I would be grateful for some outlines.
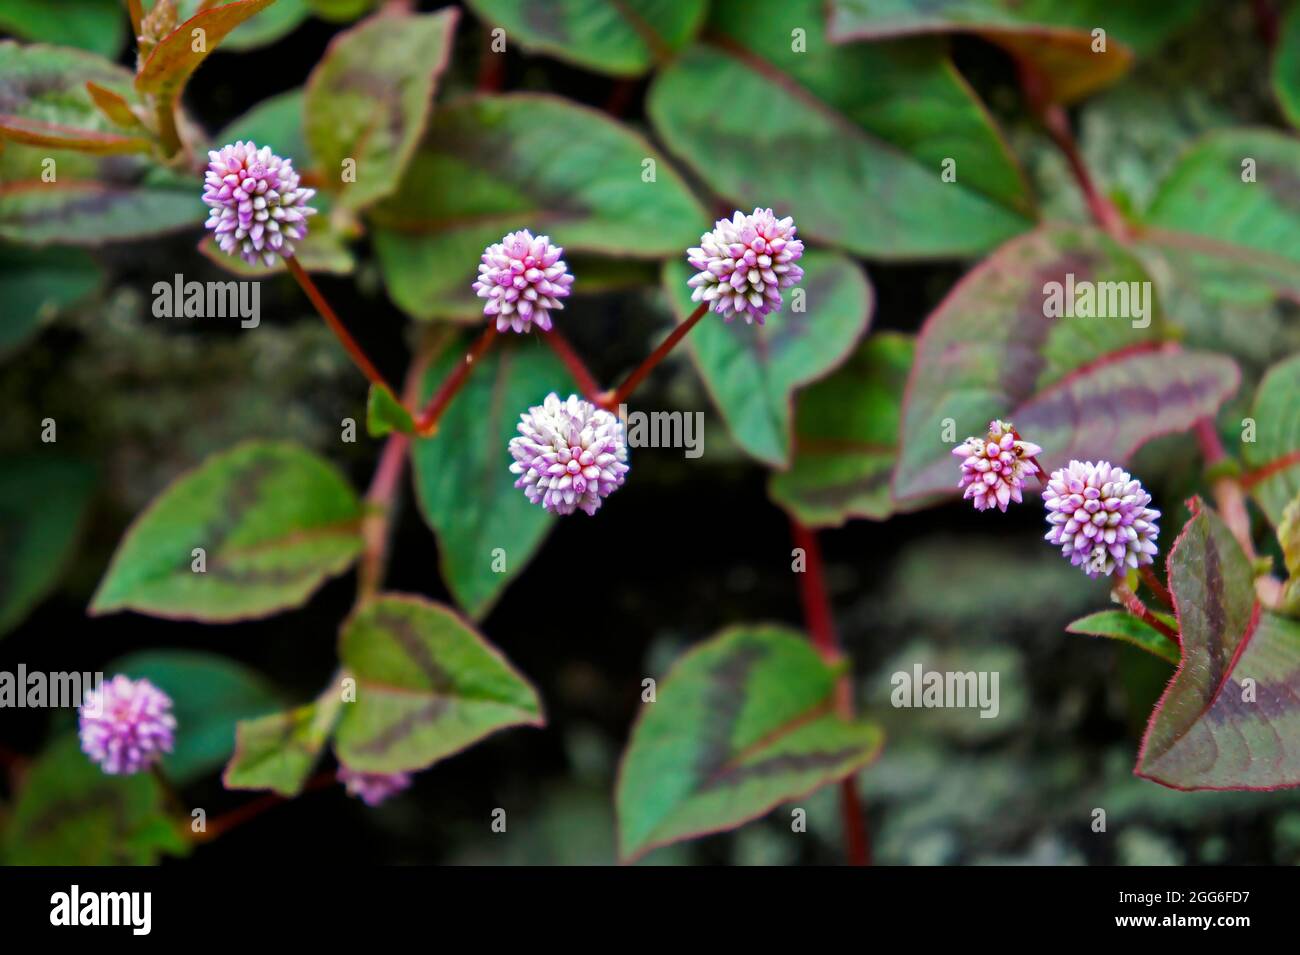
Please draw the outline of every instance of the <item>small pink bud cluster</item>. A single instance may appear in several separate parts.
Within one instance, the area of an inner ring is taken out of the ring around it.
[[[209,153],[203,201],[212,208],[205,226],[214,233],[218,245],[227,255],[239,254],[248,264],[274,266],[280,256],[289,257],[295,252],[293,243],[307,237],[307,217],[317,212],[306,204],[315,194],[315,190],[301,187],[299,177],[290,160],[275,155],[269,147],[258,148],[253,142],[240,141]]]
[[[1009,502],[1021,503],[1025,480],[1041,473],[1039,467],[1033,459],[1043,451],[1041,447],[1021,439],[1009,422],[995,420],[990,422],[986,435],[968,438],[951,453],[963,458],[959,488],[964,490],[964,499],[971,499],[977,511],[997,507],[1005,513]]]
[[[707,303],[728,322],[743,314],[746,322],[763,324],[767,315],[780,309],[783,302],[780,289],[793,286],[802,279],[803,271],[796,263],[804,251],[803,242],[795,238],[797,230],[791,217],[777,219],[771,209],[756,209],[749,216],[737,211],[730,220],[720,218],[712,231],[701,236],[701,246],[687,250],[688,262],[699,272],[687,282],[693,288],[692,301]]]
[[[539,405],[522,414],[518,427],[519,435],[510,441],[509,450],[514,460],[509,469],[518,476],[515,487],[522,489],[529,500],[556,514],[567,515],[579,509],[593,516],[605,497],[623,484],[628,468],[623,424],[612,414],[575,395],[563,401],[554,391]]]
[[[501,242],[485,248],[478,270],[479,276],[472,286],[479,297],[487,299],[483,314],[495,318],[498,331],[527,332],[534,323],[547,332],[553,327],[549,311],[563,309],[560,299],[569,296],[573,278],[561,257],[564,249],[551,244],[548,235],[534,237],[527,229],[505,235]]]
[[[119,674],[98,688],[87,691],[81,705],[79,716],[79,733],[82,750],[108,775],[131,775],[147,769],[173,748],[176,720],[172,713],[172,702],[169,696],[145,679],[134,680]]]

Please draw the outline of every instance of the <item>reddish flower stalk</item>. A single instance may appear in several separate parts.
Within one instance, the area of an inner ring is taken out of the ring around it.
[[[677,326],[669,335],[615,391],[600,403],[607,409],[614,410],[628,398],[645,378],[672,350],[700,320],[708,312],[709,302],[701,302],[686,320]]]
[[[463,361],[451,372],[431,398],[416,422],[416,432],[421,436],[428,436],[433,433],[439,419],[467,379],[474,364],[488,349],[498,334],[496,324],[489,323],[480,337],[473,345]]]
[[[1212,481],[1212,485],[1218,511],[1240,545],[1248,560],[1255,561],[1256,554],[1250,532],[1250,520],[1241,483],[1229,476],[1221,476]],[[1227,460],[1227,455],[1213,419],[1203,418],[1196,423],[1195,434],[1207,467],[1212,468]]]
[[[353,361],[372,384],[386,389],[391,393],[396,394],[356,341],[348,331],[308,274],[294,256],[286,256],[284,260],[289,270],[327,325],[351,357]]]
[[[791,523],[794,545],[803,550],[805,557],[805,572],[798,575],[801,602],[807,626],[814,645],[828,662],[839,658],[840,650],[824,576],[820,549],[816,534],[793,517]],[[870,865],[869,837],[857,790],[855,777],[851,775],[840,782],[841,811],[846,841],[846,854],[850,865],[860,866]],[[846,719],[851,718],[853,709],[850,677],[846,673],[837,684],[837,711]]]
[[[208,842],[214,840],[227,832],[277,806],[292,801],[288,798],[274,793],[268,793],[251,800],[210,820],[204,832],[188,833],[194,842]],[[335,774],[331,772],[322,772],[311,778],[304,786],[300,795],[335,784]]]
[[[550,347],[566,366],[584,396],[595,404],[600,405],[602,392],[594,377],[581,358],[558,330],[552,329],[544,337]]]
[[[1171,610],[1173,606],[1171,593],[1160,581],[1148,565],[1144,565],[1139,570],[1139,575],[1141,579],[1158,599]]]
[[[1152,627],[1165,636],[1176,646],[1181,647],[1181,641],[1178,633],[1153,614],[1127,584],[1121,580],[1117,580],[1113,589],[1114,595],[1118,597],[1128,611]]]

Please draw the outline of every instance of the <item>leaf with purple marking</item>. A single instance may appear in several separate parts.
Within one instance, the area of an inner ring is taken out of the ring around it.
[[[239,721],[236,726],[234,752],[223,773],[223,783],[227,789],[250,790],[269,790],[290,798],[301,792],[335,726],[341,705],[340,688],[332,687],[317,702],[251,719]]]
[[[784,468],[790,459],[794,392],[798,387],[821,378],[847,358],[870,323],[874,302],[872,289],[860,266],[839,254],[812,251],[800,262],[806,273],[798,289],[785,291],[783,308],[767,317],[765,325],[752,325],[738,319],[728,324],[715,314],[706,315],[687,337],[688,349],[714,401],[740,447],[768,466]],[[696,308],[687,281],[695,272],[682,260],[667,262],[662,277],[679,324]]]
[[[1074,101],[1118,79],[1130,66],[1134,53],[1151,53],[1162,41],[1195,17],[1203,0],[1171,0],[1149,5],[1115,3],[1111,0],[832,0],[830,7],[830,31],[836,43],[893,39],[917,34],[971,32],[1005,48],[1014,58],[1029,61],[1042,73],[1049,99]],[[1099,46],[1098,28],[1105,33]]]
[[[448,608],[416,596],[386,594],[366,603],[343,625],[340,658],[357,683],[357,700],[344,705],[335,738],[335,751],[341,763],[360,771],[388,773],[421,770],[507,726],[544,726],[541,704],[536,691],[493,646]]]
[[[1176,608],[1183,642],[1182,663],[1158,704],[1148,726],[1135,770],[1137,774],[1175,789],[1272,789],[1300,784],[1300,622],[1262,612],[1255,595],[1252,565],[1221,518],[1198,502],[1193,502],[1194,517],[1185,526],[1168,557],[1169,584]]]
[[[794,435],[794,454],[789,470],[771,475],[768,491],[773,500],[809,527],[839,526],[852,518],[886,519],[894,511],[889,484],[898,452],[899,421],[903,390],[915,351],[914,338],[897,333],[880,333],[867,339],[847,362],[828,377],[806,388],[797,396]]]
[[[495,27],[501,27],[527,51],[547,54],[588,69],[617,76],[639,76],[669,58],[695,35],[706,16],[706,0],[555,0],[543,6],[532,0],[469,0],[476,14]]]
[[[1162,319],[1147,276],[1135,257],[1098,231],[1049,226],[1008,243],[965,277],[927,319],[920,335],[903,405],[901,452],[892,487],[896,502],[956,491],[957,471],[950,449],[967,435],[981,433],[993,418],[1011,420],[1029,440],[1047,449],[1039,461],[1050,470],[1075,458],[1123,461],[1153,437],[1186,429],[1201,417],[1212,416],[1239,385],[1239,370],[1230,359],[1218,355],[1183,351],[1158,342]],[[1103,299],[1108,317],[1081,317],[1087,289],[1096,310]],[[1075,317],[1049,317],[1069,302],[1075,306]]]
[[[89,610],[96,614],[128,609],[157,616],[223,622],[264,616],[302,604],[325,580],[346,570],[361,552],[361,505],[354,491],[333,465],[292,444],[254,442],[213,456],[166,488],[136,520],[122,540]]]
[[[341,205],[358,210],[394,192],[427,124],[439,78],[447,65],[459,12],[454,8],[427,15],[389,15],[373,17],[336,36],[306,82],[304,103],[305,135],[328,183],[339,183],[346,162],[352,161],[354,176],[344,178],[335,196]]]
[[[485,247],[512,231],[525,228],[548,235],[568,252],[589,252],[607,256],[655,259],[680,254],[699,238],[708,216],[667,160],[642,137],[601,113],[556,97],[532,94],[469,97],[437,112],[396,193],[370,209],[377,258],[393,302],[415,318],[445,317],[470,321],[482,320],[482,304],[471,288],[475,265]]]
[[[53,149],[67,149],[96,154],[147,153],[152,147],[152,138],[138,128],[124,128],[111,121],[97,105],[86,85],[91,83],[129,106],[140,101],[132,89],[130,72],[87,51],[41,45],[22,46],[12,41],[0,41],[0,139]]]
[[[620,858],[629,862],[658,846],[735,827],[764,814],[777,805],[845,777],[873,761],[884,739],[879,727],[863,721],[848,722],[835,714],[835,699],[840,670],[827,664],[800,633],[778,626],[745,626],[725,631],[693,649],[676,664],[659,686],[656,701],[645,703],[621,762],[616,796]]]

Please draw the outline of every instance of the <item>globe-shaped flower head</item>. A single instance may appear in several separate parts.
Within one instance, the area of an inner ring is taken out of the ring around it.
[[[508,235],[484,250],[473,287],[479,298],[487,299],[483,314],[495,318],[498,332],[512,329],[518,333],[528,332],[534,323],[547,332],[552,328],[550,311],[563,309],[560,299],[569,296],[573,278],[562,259],[563,249],[550,243],[549,236],[534,236],[526,229]]]
[[[346,766],[340,766],[337,773],[337,779],[344,784],[347,794],[362,799],[369,807],[377,806],[393,795],[409,787],[411,780],[410,773],[389,773],[362,772]]]
[[[1090,577],[1125,574],[1126,570],[1153,563],[1158,533],[1156,521],[1161,512],[1148,508],[1151,497],[1137,480],[1120,468],[1104,461],[1094,463],[1071,461],[1068,467],[1053,472],[1043,495],[1050,529],[1045,539],[1061,548],[1074,566],[1081,566]]]
[[[518,478],[514,485],[524,491],[529,500],[556,514],[566,515],[580,509],[592,516],[607,496],[623,483],[628,470],[624,428],[616,416],[575,395],[563,400],[551,392],[540,406],[534,406],[520,416],[519,435],[510,441],[509,450],[515,461],[509,468]]]
[[[239,254],[249,264],[273,266],[279,257],[293,255],[294,243],[305,238],[307,231],[306,219],[317,211],[305,204],[315,195],[315,190],[301,187],[299,177],[290,160],[275,155],[269,147],[258,148],[253,142],[240,141],[209,153],[203,201],[212,208],[205,226],[212,230],[219,247],[229,255]]]
[[[749,216],[737,211],[730,220],[720,218],[712,231],[704,234],[699,247],[687,250],[688,262],[699,272],[687,282],[693,288],[692,301],[706,303],[728,323],[738,315],[744,315],[746,322],[762,324],[769,313],[779,310],[782,304],[780,289],[795,285],[802,279],[803,271],[796,263],[803,253],[803,243],[795,238],[796,230],[791,217],[777,219],[771,209],[756,209]]]
[[[1025,479],[1040,474],[1040,468],[1033,459],[1043,451],[1041,447],[1021,439],[1009,422],[995,420],[990,422],[987,434],[968,438],[953,450],[953,454],[963,458],[959,488],[964,490],[963,498],[972,500],[976,509],[982,511],[996,506],[1004,513],[1010,501],[1021,503]]]
[[[173,748],[176,720],[171,713],[172,701],[167,695],[145,679],[135,681],[119,674],[98,688],[86,691],[79,714],[79,732],[82,750],[108,774],[134,774],[147,768]]]

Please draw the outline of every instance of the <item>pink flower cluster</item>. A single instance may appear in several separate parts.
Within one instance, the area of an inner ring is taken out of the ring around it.
[[[551,244],[548,236],[534,236],[526,229],[506,235],[500,243],[489,246],[484,250],[473,287],[478,296],[487,299],[483,314],[495,318],[498,331],[527,332],[534,323],[547,332],[553,327],[549,311],[563,309],[560,299],[569,296],[573,278],[561,257],[564,249]]]
[[[209,153],[203,201],[212,208],[205,226],[214,233],[218,246],[229,255],[239,254],[248,264],[273,266],[280,256],[288,257],[294,253],[293,243],[306,238],[308,217],[317,211],[305,204],[315,195],[315,190],[302,187],[290,160],[275,155],[269,147],[258,148],[253,142],[240,141]]]
[[[987,435],[971,437],[954,449],[952,453],[963,458],[959,488],[964,490],[963,498],[972,500],[976,509],[982,511],[996,506],[1005,513],[1009,502],[1021,503],[1025,479],[1040,474],[1040,468],[1033,459],[1043,451],[1041,447],[1021,439],[1009,422],[995,420],[990,422]]]
[[[718,219],[713,230],[702,235],[700,247],[688,249],[688,262],[699,272],[687,282],[693,288],[692,301],[709,303],[711,308],[729,322],[739,315],[744,315],[746,322],[763,324],[767,315],[780,309],[783,302],[780,289],[793,286],[802,279],[803,271],[796,263],[804,251],[803,242],[795,238],[797,230],[791,217],[777,219],[771,209],[756,209],[749,216],[737,211],[731,219]]]
[[[593,516],[605,497],[623,484],[628,468],[623,424],[612,414],[575,395],[563,400],[553,391],[541,405],[532,407],[522,415],[518,427],[519,435],[510,441],[509,450],[514,460],[509,469],[518,476],[515,487],[523,489],[529,500],[556,514],[567,515],[579,509]]]
[[[1155,521],[1161,513],[1148,507],[1152,499],[1139,482],[1122,469],[1105,461],[1087,462],[1071,461],[1068,467],[1054,471],[1043,494],[1050,529],[1045,539],[1058,546],[1073,565],[1082,567],[1090,577],[1125,574],[1127,570],[1153,563],[1158,529]]]
[[[176,719],[171,713],[172,703],[170,698],[146,679],[134,680],[119,674],[98,688],[86,692],[79,714],[79,736],[83,751],[109,775],[130,775],[148,768],[173,748]]]

